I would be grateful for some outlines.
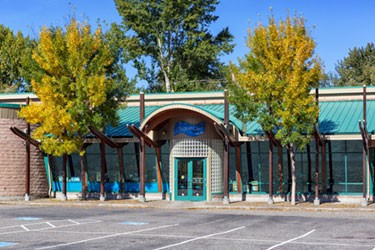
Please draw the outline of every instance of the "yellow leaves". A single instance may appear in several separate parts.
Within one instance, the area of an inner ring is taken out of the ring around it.
[[[100,105],[106,101],[106,80],[105,76],[94,76],[88,78],[87,86],[88,86],[89,97],[89,101],[92,107],[100,106]]]
[[[240,62],[240,67],[233,71],[236,82],[246,91],[252,93],[252,98],[248,105],[249,115],[255,107],[263,107],[256,110],[257,114],[252,117],[257,117],[258,121],[263,128],[271,129],[276,126],[283,131],[281,138],[288,136],[296,138],[296,133],[305,133],[316,121],[319,111],[315,104],[314,98],[309,96],[309,92],[312,87],[316,86],[321,78],[322,74],[321,64],[318,58],[314,56],[315,43],[309,35],[305,27],[304,19],[296,16],[292,17],[288,16],[285,21],[276,22],[274,17],[270,17],[268,26],[259,25],[253,31],[249,33],[248,44],[250,52],[245,59]],[[273,124],[269,123],[273,120]]]
[[[39,125],[32,134],[34,138],[42,141],[42,148],[45,152],[56,155],[61,155],[65,153],[80,152],[84,137],[88,130],[88,125],[105,126],[106,119],[99,119],[100,115],[96,113],[99,109],[94,109],[106,103],[108,94],[113,88],[112,81],[108,79],[108,69],[114,61],[110,48],[104,40],[100,27],[91,35],[90,25],[84,23],[79,23],[74,19],[64,28],[43,28],[40,33],[40,41],[32,56],[44,74],[37,79],[32,79],[32,85],[35,92],[40,99],[41,103],[34,103],[21,109],[20,116],[30,123]]]

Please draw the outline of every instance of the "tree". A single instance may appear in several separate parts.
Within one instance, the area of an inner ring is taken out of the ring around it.
[[[253,30],[249,32],[248,45],[250,52],[239,62],[239,66],[231,65],[234,80],[231,86],[231,99],[237,108],[239,117],[246,121],[256,121],[269,136],[270,141],[273,137],[289,150],[292,161],[292,182],[291,203],[295,204],[296,179],[295,172],[295,151],[297,146],[302,147],[308,142],[318,118],[319,110],[315,103],[314,97],[309,94],[311,88],[317,86],[322,76],[322,71],[320,61],[314,54],[315,43],[309,35],[302,17],[287,17],[285,21],[276,22],[273,16],[269,18],[268,26],[260,25]]]
[[[364,47],[355,48],[350,50],[348,56],[338,62],[336,66],[336,70],[339,76],[336,83],[339,86],[350,86],[375,85],[375,47],[374,43],[369,43]]]
[[[168,92],[179,91],[205,90],[222,88],[222,80],[226,77],[223,70],[224,65],[220,60],[221,55],[230,53],[233,48],[232,42],[233,38],[228,28],[224,28],[215,36],[208,31],[208,26],[219,18],[211,13],[214,13],[218,0],[188,0],[184,1],[166,0],[115,0],[117,10],[123,19],[122,24],[117,26],[117,32],[126,35],[123,39],[123,46],[125,50],[124,59],[126,63],[132,61],[140,78],[147,81],[151,90],[158,91],[163,90]]]
[[[31,56],[31,51],[35,44],[33,40],[23,36],[21,32],[15,34],[8,28],[0,24],[0,92],[15,92],[21,88],[24,88],[30,83],[28,68]]]
[[[21,109],[19,115],[29,123],[38,125],[33,132],[32,137],[41,141],[41,148],[44,152],[56,156],[77,152],[84,153],[83,146],[85,138],[89,131],[88,126],[90,125],[97,129],[103,129],[108,123],[114,125],[118,122],[116,111],[120,102],[124,100],[128,85],[118,59],[119,50],[108,42],[100,27],[92,34],[90,27],[87,23],[79,23],[73,18],[64,29],[59,27],[43,28],[40,33],[40,37],[38,45],[33,53],[33,58],[40,69],[33,74],[32,88],[40,99],[41,103],[34,103]]]

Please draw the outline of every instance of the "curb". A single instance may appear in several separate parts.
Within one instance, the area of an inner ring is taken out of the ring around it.
[[[116,202],[106,201],[102,202],[97,200],[93,201],[71,201],[41,200],[39,201],[0,201],[0,206],[14,205],[19,206],[56,206],[79,207],[94,207],[117,208],[142,209],[160,209],[205,210],[223,210],[228,211],[233,210],[237,211],[241,210],[248,211],[288,212],[344,212],[348,213],[352,212],[361,213],[375,213],[375,206],[370,205],[366,207],[361,207],[360,205],[353,207],[346,207],[342,204],[335,205],[327,204],[322,205],[319,207],[314,207],[313,204],[300,204],[293,206],[284,204],[286,203],[269,205],[249,203],[246,203],[239,205],[234,204],[224,205],[204,203],[205,204],[191,202],[181,203],[162,201],[151,201],[143,203],[138,201],[132,201]]]

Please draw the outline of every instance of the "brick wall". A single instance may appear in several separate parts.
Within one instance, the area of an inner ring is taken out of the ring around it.
[[[10,198],[23,197],[25,193],[25,175],[26,153],[25,144],[23,140],[10,131],[10,126],[15,126],[23,131],[26,127],[26,125],[23,121],[14,119],[0,119],[0,198]],[[45,168],[43,158],[43,154],[32,145],[31,144],[30,171],[30,193],[31,197],[46,197],[48,194],[48,186]]]

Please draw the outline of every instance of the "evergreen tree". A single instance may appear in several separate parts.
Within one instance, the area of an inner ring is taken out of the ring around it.
[[[21,90],[28,89],[30,81],[30,72],[27,70],[30,68],[31,54],[32,50],[35,45],[35,41],[23,36],[21,32],[15,34],[8,28],[0,24],[0,92],[15,92]]]
[[[233,48],[233,37],[226,27],[215,36],[208,31],[210,25],[219,18],[213,14],[218,3],[218,0],[187,0],[183,1],[167,0],[115,0],[117,9],[123,20],[121,25],[117,26],[117,32],[123,35],[124,58],[125,62],[132,61],[134,66],[137,70],[140,78],[147,81],[151,91],[165,91],[169,92],[178,91],[209,90],[219,89],[223,87],[224,71],[224,65],[220,60],[220,56],[231,52]]]
[[[369,43],[364,47],[355,48],[350,50],[348,56],[338,62],[336,66],[336,70],[338,74],[338,78],[335,85],[340,86],[356,86],[369,85],[367,86],[375,85],[375,47],[374,43]]]

